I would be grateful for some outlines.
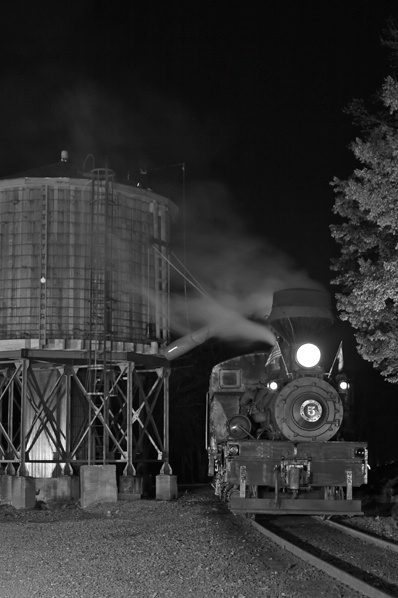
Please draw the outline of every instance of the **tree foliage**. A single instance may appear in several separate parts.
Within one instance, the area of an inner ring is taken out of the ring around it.
[[[350,146],[359,165],[346,180],[334,179],[332,184],[336,193],[334,213],[341,217],[339,224],[331,225],[331,235],[340,246],[340,256],[332,262],[332,269],[338,274],[332,282],[340,286],[336,297],[341,319],[349,321],[354,329],[360,355],[374,365],[389,382],[398,383],[398,78],[393,74],[387,77],[378,93],[367,107],[363,101],[354,101],[348,110],[362,132]],[[398,68],[398,31],[390,25],[387,43]]]

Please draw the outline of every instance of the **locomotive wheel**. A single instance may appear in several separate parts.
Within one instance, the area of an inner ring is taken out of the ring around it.
[[[220,497],[223,502],[227,503],[228,501],[228,494],[230,490],[234,487],[233,484],[228,483],[224,483],[221,490],[221,495]]]
[[[286,439],[294,441],[302,441],[309,440],[326,441],[331,439],[337,432],[341,425],[343,418],[343,406],[342,401],[336,390],[329,384],[320,378],[304,377],[292,381],[284,387],[276,398],[273,408],[273,417],[277,427]]]
[[[226,501],[229,507],[230,505],[230,501],[232,496],[240,497],[240,491],[238,486],[236,485],[231,485],[231,486],[226,494]]]

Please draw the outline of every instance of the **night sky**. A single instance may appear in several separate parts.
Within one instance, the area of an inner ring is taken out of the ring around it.
[[[244,8],[232,3],[181,3],[134,2],[120,3],[82,1],[74,8],[72,3],[19,2],[2,7],[0,118],[1,130],[0,176],[58,161],[61,149],[68,149],[71,161],[81,167],[87,154],[94,153],[98,167],[108,163],[121,178],[138,176],[141,167],[149,170],[148,183],[153,189],[168,193],[178,203],[181,199],[181,170],[174,164],[186,163],[186,188],[199,182],[224,185],[230,207],[252,234],[261,236],[292,257],[316,279],[328,285],[330,255],[335,249],[329,234],[333,196],[329,183],[334,175],[344,177],[351,172],[354,162],[347,147],[357,133],[342,109],[355,97],[366,97],[379,87],[388,69],[387,50],[381,47],[380,38],[389,18],[398,17],[398,5],[394,0],[316,1],[266,3],[255,3]]]
[[[2,5],[0,116],[0,177],[58,161],[62,149],[68,150],[71,161],[81,168],[88,153],[95,156],[96,166],[110,165],[121,179],[140,180],[140,168],[148,171],[144,184],[176,201],[183,214],[189,256],[196,253],[194,226],[205,232],[210,249],[215,238],[219,265],[225,263],[227,273],[219,277],[226,286],[231,246],[242,247],[254,241],[256,247],[266,244],[265,272],[272,270],[267,260],[272,253],[275,269],[279,264],[327,287],[332,277],[329,258],[338,251],[329,234],[334,196],[330,183],[334,176],[347,177],[356,165],[348,147],[358,133],[342,110],[354,98],[367,97],[379,88],[388,71],[388,52],[381,44],[382,33],[391,17],[398,26],[398,3],[394,0],[317,0],[241,3],[111,2],[82,0],[78,2],[18,2]],[[207,268],[194,260],[190,265],[199,279]]]

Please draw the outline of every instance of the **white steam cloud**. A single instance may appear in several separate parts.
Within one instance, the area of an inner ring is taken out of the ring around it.
[[[188,195],[180,217],[180,224],[174,240],[174,254],[185,266],[194,279],[193,283],[198,290],[173,273],[174,289],[171,302],[172,326],[174,333],[184,335],[203,327],[209,327],[209,335],[227,340],[258,341],[274,344],[275,339],[265,325],[272,306],[273,292],[286,288],[323,288],[320,284],[311,279],[305,271],[299,268],[291,258],[268,243],[266,239],[253,237],[245,228],[241,219],[232,209],[229,195],[225,187],[219,184],[209,184],[194,187]],[[181,271],[181,263],[173,261]]]

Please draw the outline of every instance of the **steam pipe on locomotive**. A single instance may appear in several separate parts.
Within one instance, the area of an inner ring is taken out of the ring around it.
[[[205,327],[179,338],[168,345],[161,348],[161,354],[170,361],[171,361],[183,355],[197,346],[204,343],[206,341],[211,337],[210,327],[206,326]]]
[[[281,341],[270,352],[254,353],[233,358],[215,366],[212,371],[208,396],[207,433],[207,447],[209,459],[209,475],[213,477],[216,494],[226,501],[234,512],[260,513],[347,514],[361,513],[361,502],[353,499],[353,489],[367,482],[367,443],[344,440],[350,434],[349,421],[350,387],[342,371],[334,375],[332,366],[328,372],[321,364],[321,353],[316,343],[317,338],[334,322],[328,292],[309,289],[288,289],[274,293],[272,310],[267,322]]]

